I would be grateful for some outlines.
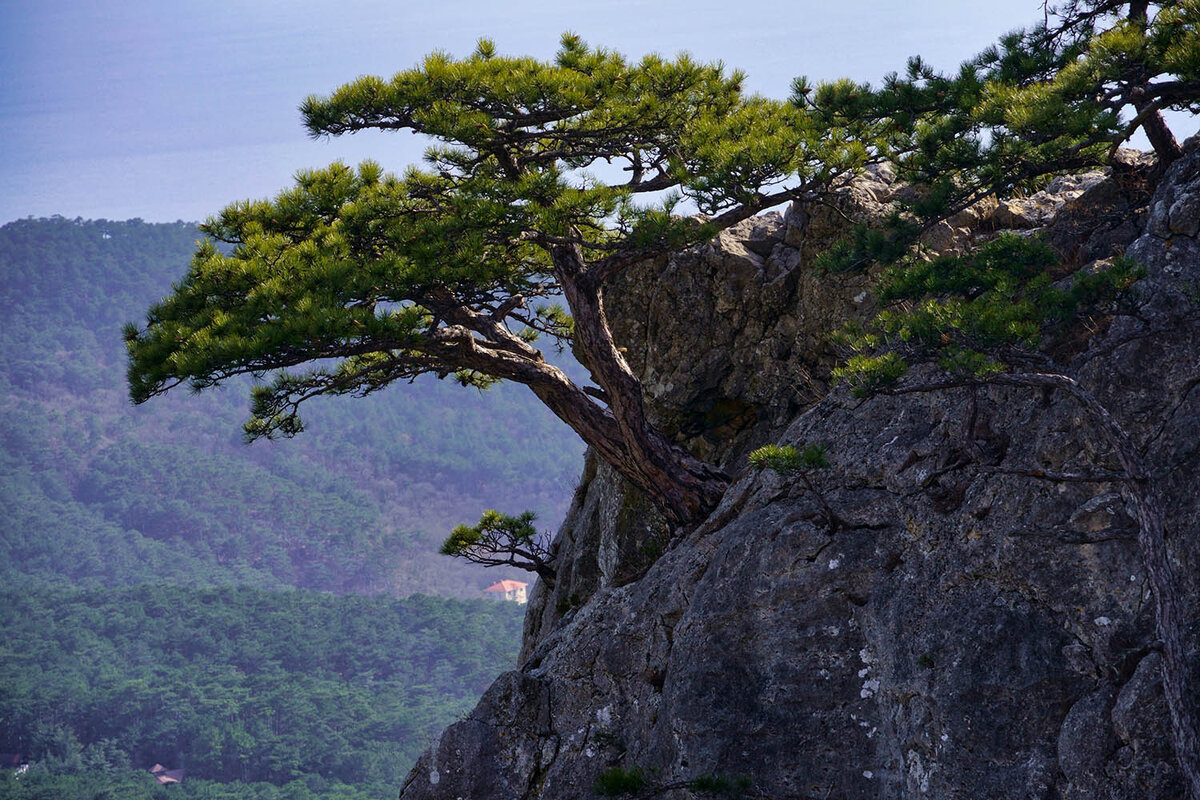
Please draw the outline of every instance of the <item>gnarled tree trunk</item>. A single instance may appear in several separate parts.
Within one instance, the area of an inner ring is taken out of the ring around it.
[[[648,494],[674,523],[684,524],[701,520],[716,506],[729,484],[729,479],[715,467],[696,458],[666,437],[646,419],[642,383],[633,373],[613,338],[606,316],[601,291],[592,281],[580,280],[586,275],[586,265],[578,245],[558,245],[551,249],[556,275],[573,314],[575,335],[580,357],[603,392],[626,454],[622,463],[613,463],[623,476]]]

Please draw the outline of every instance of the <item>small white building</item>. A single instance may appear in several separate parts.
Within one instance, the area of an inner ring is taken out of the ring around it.
[[[511,580],[502,580],[490,586],[483,590],[487,596],[493,599],[523,604],[527,603],[527,583]]]

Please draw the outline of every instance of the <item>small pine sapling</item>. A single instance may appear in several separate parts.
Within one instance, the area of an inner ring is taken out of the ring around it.
[[[516,516],[507,515],[494,510],[486,510],[475,526],[461,524],[455,527],[440,549],[440,553],[487,566],[508,566],[534,572],[546,583],[552,585],[554,581],[553,555],[548,544],[549,535],[538,531],[533,524],[537,516],[530,510]]]

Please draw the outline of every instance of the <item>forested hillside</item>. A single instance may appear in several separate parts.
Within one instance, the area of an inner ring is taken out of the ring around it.
[[[515,662],[523,609],[514,604],[418,597],[402,600],[240,588],[141,587],[130,589],[0,591],[0,751],[23,754],[35,763],[19,778],[0,769],[0,797],[151,797],[156,786],[145,769],[155,763],[187,771],[183,784],[169,787],[171,797],[379,797],[392,796],[419,752],[445,723],[468,710],[501,667]]]
[[[243,445],[241,429],[249,403],[245,384],[200,396],[167,397],[136,408],[127,401],[121,324],[136,320],[183,275],[198,234],[193,225],[52,219],[14,221],[0,230],[0,469],[0,501],[7,510],[0,531],[7,557],[0,566],[0,581],[119,586],[160,581],[189,585],[252,584],[303,587],[340,592],[436,593],[472,597],[494,577],[528,577],[481,573],[435,554],[450,525],[476,519],[483,508],[536,509],[547,528],[561,515],[577,475],[582,444],[522,387],[500,386],[484,394],[432,379],[370,397],[312,404],[306,433],[289,441]]]
[[[513,604],[406,595],[418,593],[474,598],[497,577],[530,578],[523,572],[485,571],[436,554],[452,524],[474,520],[484,508],[537,509],[548,528],[561,516],[577,475],[582,444],[523,388],[502,386],[484,393],[431,379],[365,399],[314,404],[306,433],[292,440],[244,445],[241,429],[249,404],[247,383],[200,396],[183,394],[135,407],[128,402],[121,325],[136,320],[183,275],[198,235],[194,225],[52,219],[16,221],[0,228],[0,531],[0,565],[0,751],[31,765],[22,773],[0,768],[0,796],[9,800],[220,798],[227,800],[345,800],[391,796],[431,735],[471,707],[494,676],[515,663],[524,608]],[[186,771],[183,784],[159,786],[147,770],[156,763]]]

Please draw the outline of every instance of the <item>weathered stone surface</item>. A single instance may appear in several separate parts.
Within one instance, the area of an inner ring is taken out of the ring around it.
[[[1045,189],[1026,197],[1012,198],[999,202],[990,220],[995,227],[1002,229],[1021,230],[1039,228],[1049,224],[1059,213],[1065,204],[1078,198],[1105,180],[1106,174],[1102,171],[1092,171],[1076,175],[1063,176],[1052,181]]]
[[[1042,236],[1055,248],[1068,267],[1081,267],[1098,260],[1120,255],[1142,232],[1145,226],[1145,209],[1150,199],[1151,180],[1155,167],[1154,162],[1140,154],[1122,150],[1122,156],[1108,172],[1089,173],[1073,187],[1062,202],[1055,203],[1058,213],[1046,226]]]
[[[490,687],[474,714],[443,732],[410,773],[400,794],[423,794],[450,797],[539,797],[541,792],[540,779],[545,767],[553,762],[557,754],[559,736],[554,727],[549,686],[544,682],[517,671],[503,675]],[[476,768],[481,762],[489,765],[486,771]]]
[[[401,798],[586,798],[604,769],[639,767],[660,787],[706,774],[749,777],[759,797],[888,800],[919,798],[1177,800],[1182,789],[1171,757],[1149,592],[1119,484],[1099,482],[1054,483],[1028,476],[1034,469],[1076,472],[1113,469],[1111,455],[1070,400],[1010,387],[855,400],[827,386],[823,331],[872,305],[861,278],[832,279],[812,274],[793,213],[754,220],[722,243],[634,275],[611,305],[622,314],[621,334],[661,416],[675,433],[740,475],[710,519],[683,538],[666,542],[654,516],[604,467],[591,463],[558,540],[560,577],[553,591],[534,590],[521,669],[500,679],[468,719],[451,727],[412,772]],[[1197,574],[1200,546],[1200,366],[1200,246],[1183,213],[1200,193],[1200,153],[1194,152],[1171,168],[1144,217],[1116,221],[1116,208],[1135,212],[1137,187],[1095,182],[1045,226],[1082,265],[1124,249],[1148,268],[1132,314],[1095,322],[1096,335],[1078,347],[1071,369],[1115,413],[1142,447],[1166,507],[1172,557],[1180,577]],[[768,440],[827,443],[833,464],[804,480],[745,470],[745,451]],[[1200,620],[1196,581],[1180,580],[1190,619]],[[1082,200],[1090,194],[1112,202],[1090,227]],[[862,202],[886,202],[891,183],[873,178]]]
[[[1068,783],[1069,789],[1063,793],[1070,797],[1095,798],[1110,781],[1104,770],[1116,746],[1116,740],[1109,717],[1116,695],[1114,686],[1105,686],[1077,701],[1063,720],[1058,739],[1058,764]]]
[[[628,490],[614,470],[589,452],[579,487],[554,543],[556,579],[553,589],[540,582],[534,584],[527,610],[521,661],[527,661],[530,648],[564,619],[572,617],[598,590],[626,584],[640,577],[662,553],[668,542],[668,527],[661,516],[640,494]]]
[[[1150,653],[1139,661],[1133,673],[1121,688],[1111,712],[1111,728],[1116,737],[1115,748],[1105,766],[1105,780],[1099,782],[1097,795],[1105,800],[1132,800],[1145,797],[1180,798],[1185,796],[1184,787],[1175,768],[1169,742],[1163,732],[1163,720],[1169,715],[1160,681],[1161,658],[1157,653]]]
[[[809,214],[809,227],[819,221],[826,242],[848,230],[847,217],[825,218],[830,209],[823,206],[806,212],[793,207],[786,217],[771,213],[750,219],[721,234],[716,242],[686,252],[667,262],[646,263],[632,270],[605,296],[619,341],[630,342],[625,356],[643,379],[649,404],[658,422],[702,457],[725,464],[744,460],[745,452],[777,436],[797,414],[828,393],[828,373],[834,361],[827,335],[847,320],[873,309],[867,275],[817,275],[809,253],[785,244],[799,214]],[[877,205],[859,211],[869,215]]]

